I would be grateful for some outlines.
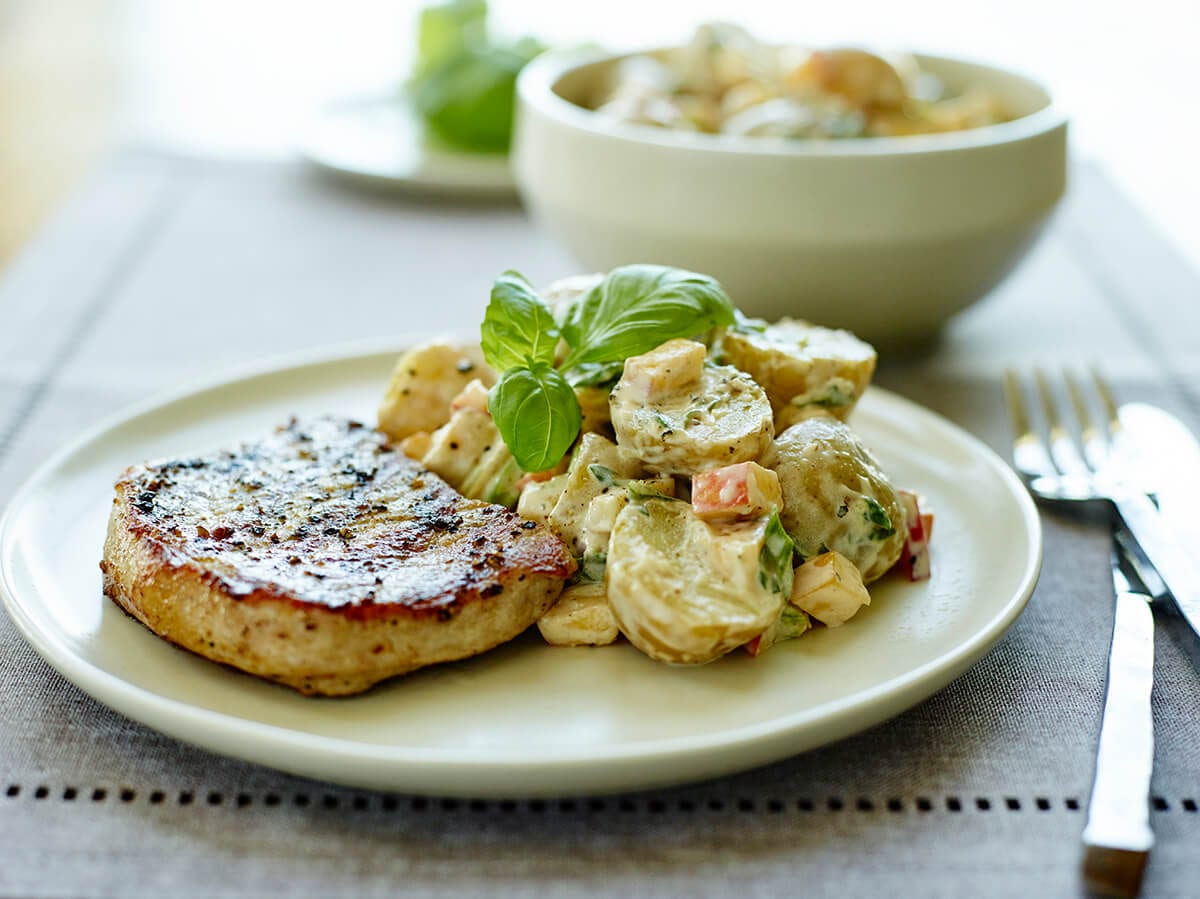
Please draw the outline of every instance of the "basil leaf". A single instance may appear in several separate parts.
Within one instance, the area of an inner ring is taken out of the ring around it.
[[[604,583],[605,579],[607,556],[606,552],[587,552],[582,556],[580,567],[574,578],[573,583]]]
[[[566,373],[571,384],[576,387],[601,387],[611,389],[620,378],[623,372],[623,360],[606,363],[589,363],[576,366]]]
[[[766,525],[763,547],[760,553],[758,578],[760,585],[774,593],[782,593],[785,597],[791,594],[793,579],[793,564],[794,543],[782,525],[776,508],[772,513]]]
[[[489,391],[489,410],[504,441],[523,470],[531,472],[543,471],[555,465],[568,451],[579,432],[581,424],[581,410],[573,389],[560,373],[545,363],[526,368],[510,368]]]
[[[626,481],[626,489],[629,500],[635,503],[643,503],[649,500],[660,500],[670,502],[685,502],[675,497],[663,494],[656,489],[634,479]]]
[[[593,463],[588,466],[588,472],[593,478],[604,487],[611,487],[622,486],[627,483],[627,479],[618,478],[614,472],[609,468],[597,463]]]
[[[887,512],[879,502],[869,496],[865,496],[861,498],[865,505],[864,518],[872,527],[869,539],[876,540],[884,540],[894,535],[896,531],[890,517]]]
[[[707,276],[675,268],[651,265],[630,265],[613,270],[595,287],[573,305],[562,325],[562,334],[572,349],[563,369],[596,363],[614,362],[646,352],[670,339],[695,335],[717,326],[734,324],[735,312],[732,303],[716,280]]]
[[[486,360],[491,367],[499,372],[513,368],[552,365],[559,337],[559,330],[549,310],[524,277],[513,271],[505,271],[493,284],[490,301],[481,328],[481,346]]]
[[[516,80],[522,68],[544,49],[535,39],[524,38],[516,42],[500,44],[475,41],[426,69],[410,83],[411,102],[427,126],[427,133],[456,148],[483,153],[503,153],[508,151],[513,131]]]

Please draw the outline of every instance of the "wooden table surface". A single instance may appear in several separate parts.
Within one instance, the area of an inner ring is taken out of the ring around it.
[[[341,94],[396,83],[408,66],[417,0],[369,0],[300,4],[276,0],[0,0],[0,267],[8,260],[77,184],[122,142],[149,143],[196,155],[287,156],[296,131],[317,104]],[[783,12],[772,0],[742,0],[737,17],[766,38],[821,43],[867,42],[883,46],[912,47],[995,61],[1033,73],[1052,86],[1072,115],[1075,150],[1099,160],[1175,245],[1200,265],[1200,228],[1192,211],[1200,205],[1200,186],[1190,157],[1200,140],[1200,117],[1195,116],[1194,85],[1200,81],[1200,59],[1193,51],[1200,29],[1192,4],[1172,0],[1140,0],[1135,9],[1116,0],[1016,0],[1002,5],[916,0],[903,4],[864,0],[851,15],[830,4]],[[728,4],[715,0],[694,0],[686,6],[620,0],[584,6],[541,0],[492,0],[498,21],[507,30],[536,32],[554,44],[593,41],[615,48],[681,40],[698,21],[729,16]]]

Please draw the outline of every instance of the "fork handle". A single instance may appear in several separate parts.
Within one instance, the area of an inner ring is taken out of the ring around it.
[[[1149,498],[1141,493],[1114,498],[1114,502],[1121,518],[1165,583],[1181,613],[1197,637],[1200,638],[1200,566],[1188,556],[1176,533],[1172,532],[1159,510]]]
[[[1136,895],[1148,853],[1155,839],[1149,824],[1149,795],[1153,761],[1153,727],[1151,696],[1153,678],[1154,624],[1147,596],[1128,592],[1116,595],[1113,634],[1094,781],[1083,838],[1085,846],[1084,875],[1091,887],[1108,895]]]

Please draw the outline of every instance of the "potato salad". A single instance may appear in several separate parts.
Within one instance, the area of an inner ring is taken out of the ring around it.
[[[438,341],[413,348],[399,360],[379,413],[379,426],[409,454],[468,497],[504,505],[552,529],[579,559],[579,572],[537,626],[549,644],[598,647],[624,638],[651,658],[675,664],[703,664],[741,647],[752,656],[819,627],[840,627],[872,601],[868,585],[896,568],[914,581],[929,577],[928,541],[933,517],[918,494],[896,488],[847,421],[874,374],[875,350],[850,334],[791,319],[771,324],[741,317],[715,279],[661,266],[638,265],[558,282],[538,292],[514,271],[497,278],[477,345]]]
[[[683,131],[744,136],[819,140],[899,136],[955,131],[1007,121],[1010,117],[999,97],[976,85],[953,92],[909,55],[884,56],[856,48],[813,49],[765,44],[737,26],[722,23],[701,25],[689,45],[659,54],[624,58],[592,105],[598,114],[619,121]]]

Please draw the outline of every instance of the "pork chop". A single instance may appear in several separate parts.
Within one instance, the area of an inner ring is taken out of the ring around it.
[[[551,532],[496,505],[467,499],[387,443],[387,437],[354,421],[326,418],[289,424],[267,438],[230,451],[134,466],[119,479],[101,565],[105,593],[159,636],[210,659],[292,687],[305,694],[344,695],[362,691],[381,680],[431,664],[473,656],[517,636],[552,605],[576,565],[564,544]]]

